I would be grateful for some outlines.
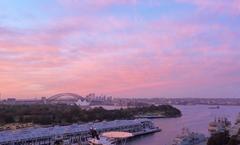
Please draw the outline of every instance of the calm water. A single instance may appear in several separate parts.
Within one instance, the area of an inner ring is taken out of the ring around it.
[[[208,124],[210,121],[214,120],[215,117],[228,117],[230,121],[235,121],[237,115],[240,110],[240,106],[220,106],[220,109],[208,109],[208,106],[202,105],[197,105],[193,106],[174,106],[181,110],[183,115],[181,118],[161,119],[157,119],[153,120],[155,124],[155,125],[159,126],[162,130],[162,132],[140,137],[133,140],[127,143],[129,145],[171,145],[172,141],[175,137],[176,135],[180,133],[182,128],[186,127],[190,129],[192,131],[200,132],[206,134],[208,137],[208,130],[207,132]]]

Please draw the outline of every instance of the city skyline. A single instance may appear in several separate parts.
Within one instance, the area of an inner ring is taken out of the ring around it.
[[[43,0],[39,1],[29,0],[1,0],[0,6],[0,93],[4,96],[13,96],[19,98],[49,96],[63,92],[71,92],[83,95],[93,92],[99,94],[106,94],[111,96],[126,97],[200,97],[208,98],[239,97],[240,91],[240,51],[238,39],[240,35],[240,0],[229,0],[168,0],[98,0],[93,1],[85,0]]]

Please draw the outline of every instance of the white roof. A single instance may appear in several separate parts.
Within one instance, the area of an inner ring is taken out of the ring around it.
[[[118,139],[123,138],[128,138],[133,136],[133,134],[128,132],[113,131],[109,132],[106,132],[101,135],[108,138],[120,138]]]
[[[145,121],[148,119],[138,119],[134,120],[118,120],[106,122],[105,121],[97,123],[89,123],[80,125],[76,124],[71,125],[67,126],[58,126],[46,128],[29,128],[13,130],[4,131],[0,132],[0,142],[15,141],[21,140],[34,138],[38,138],[51,137],[57,135],[70,134],[86,132],[89,132],[90,127],[93,127],[97,129],[98,130],[106,129],[110,128],[123,126],[136,125],[142,123],[140,122]]]
[[[85,100],[82,101],[80,98],[75,104],[79,106],[89,106],[91,104]]]

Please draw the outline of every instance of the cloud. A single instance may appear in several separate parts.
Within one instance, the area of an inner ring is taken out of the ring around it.
[[[234,0],[230,1],[226,0],[211,0],[213,1],[205,0],[176,0],[179,2],[187,3],[192,4],[198,7],[201,12],[212,12],[216,14],[222,14],[239,15],[240,13],[240,1],[238,0]]]
[[[58,0],[59,4],[66,8],[82,9],[83,10],[87,11],[96,10],[100,10],[106,8],[108,8],[112,6],[121,5],[135,5],[140,1],[138,0],[120,0],[122,1],[116,0],[100,0],[96,1],[82,0]]]
[[[217,89],[225,85],[229,87],[237,88],[236,84],[239,80],[239,65],[238,60],[240,53],[238,49],[238,40],[239,32],[230,28],[224,24],[218,22],[210,23],[203,21],[195,21],[192,19],[186,19],[182,20],[156,17],[152,19],[143,18],[141,22],[127,17],[119,17],[115,15],[102,15],[95,12],[71,16],[63,15],[59,18],[54,18],[37,27],[25,28],[18,28],[7,26],[0,28],[0,76],[1,80],[0,84],[3,94],[26,97],[49,95],[61,92],[74,92],[84,95],[90,92],[103,93],[119,96],[149,96],[158,97],[163,96],[182,97],[186,96],[191,97],[194,91],[198,92],[203,91],[208,87],[208,92],[197,95],[201,97],[209,93],[211,89],[215,91],[212,95],[221,96]],[[96,6],[98,10],[116,5],[131,5],[135,1],[111,1],[99,1],[95,3],[91,1],[81,1],[85,8],[91,8]],[[74,4],[73,6],[80,1],[60,1],[66,6]],[[204,5],[205,8],[212,6],[211,2],[203,4],[193,1],[197,5]],[[226,86],[226,92],[229,92]]]

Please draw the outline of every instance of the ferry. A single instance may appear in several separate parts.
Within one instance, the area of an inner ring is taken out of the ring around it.
[[[173,144],[171,145],[197,145],[203,143],[204,143],[208,140],[207,139],[204,134],[199,133],[191,132],[186,128],[185,127],[182,131],[182,133],[176,137],[173,141]]]
[[[219,133],[219,132],[223,132],[230,129],[231,127],[231,123],[227,118],[223,117],[224,118],[215,118],[215,120],[209,123],[208,131],[212,134]]]
[[[13,145],[11,144],[20,145],[52,145],[56,144],[69,145],[75,144],[82,145],[88,145],[88,142],[91,136],[90,128],[95,128],[99,134],[106,132],[113,131],[122,131],[132,133],[133,137],[146,134],[153,133],[161,131],[158,127],[154,126],[153,122],[148,119],[136,119],[134,120],[125,120],[105,121],[97,123],[75,124],[67,126],[56,126],[45,128],[29,128],[13,130],[4,131],[0,132],[0,145]]]
[[[209,106],[211,107],[207,107],[210,109],[220,109],[220,106]]]

